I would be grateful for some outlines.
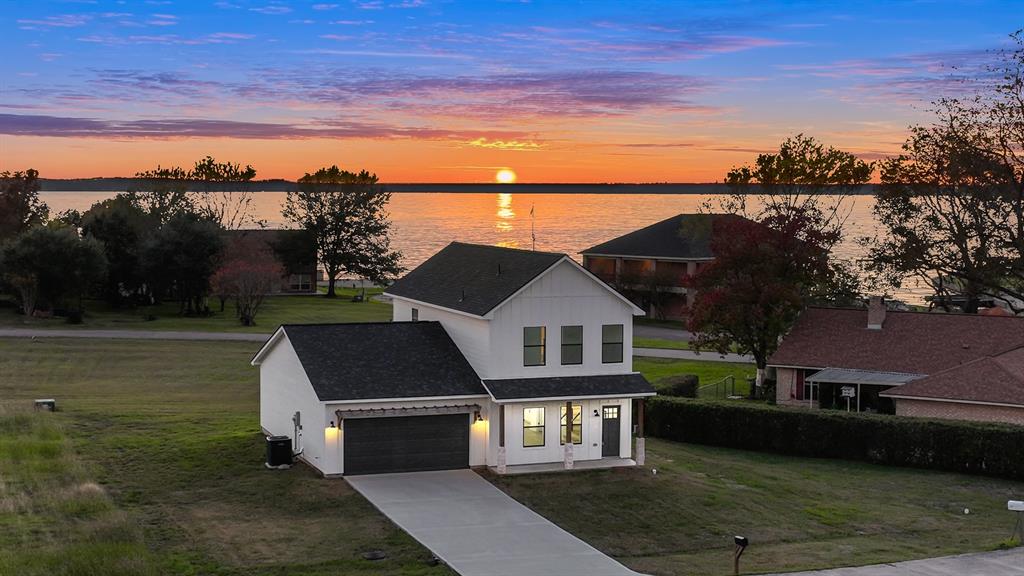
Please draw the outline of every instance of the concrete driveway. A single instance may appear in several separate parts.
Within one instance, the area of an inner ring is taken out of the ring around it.
[[[809,572],[791,573],[776,576],[1024,576],[1024,548],[1007,550],[927,559],[887,564]]]
[[[547,574],[563,576],[633,576],[637,574],[512,499],[471,470],[372,475],[345,477],[348,482],[382,512],[462,576],[505,576]]]

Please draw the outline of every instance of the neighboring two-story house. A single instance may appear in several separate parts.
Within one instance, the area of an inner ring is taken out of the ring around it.
[[[582,251],[584,267],[617,289],[651,316],[664,319],[685,319],[687,309],[693,298],[684,284],[686,277],[695,275],[701,268],[714,260],[711,242],[713,229],[716,223],[743,217],[729,214],[680,214]]]
[[[261,424],[266,433],[290,436],[303,459],[326,475],[412,471],[487,466],[502,474],[556,464],[563,467],[629,465],[643,460],[642,415],[638,414],[638,439],[635,460],[632,443],[634,402],[642,412],[643,398],[655,394],[650,384],[632,369],[632,318],[644,312],[566,255],[459,243],[452,243],[385,290],[393,302],[393,323],[281,326],[253,359],[261,377]]]

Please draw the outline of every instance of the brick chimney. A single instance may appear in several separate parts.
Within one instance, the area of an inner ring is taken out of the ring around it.
[[[867,329],[881,330],[885,321],[886,313],[886,306],[882,296],[873,296],[869,298],[868,311]]]

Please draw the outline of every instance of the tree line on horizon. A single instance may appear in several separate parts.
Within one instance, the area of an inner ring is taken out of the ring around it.
[[[223,311],[226,300],[234,300],[236,316],[244,325],[252,324],[266,295],[281,281],[284,270],[277,252],[242,235],[228,233],[247,227],[260,229],[266,226],[254,216],[252,191],[238,185],[253,181],[257,171],[250,166],[217,161],[208,155],[189,169],[162,166],[137,174],[138,187],[96,203],[84,212],[66,211],[52,218],[46,205],[39,197],[39,179],[36,170],[0,174],[0,287],[16,301],[19,311],[26,316],[59,314],[80,323],[86,297],[100,298],[115,308],[146,306],[169,300],[178,301],[182,316],[210,315],[209,296],[218,297]],[[400,254],[390,249],[390,223],[385,208],[390,197],[369,171],[349,172],[334,166],[303,175],[296,191],[290,192],[282,214],[304,233],[290,242],[307,242],[329,275],[327,297],[336,297],[335,279],[344,272],[384,283],[398,274]]]

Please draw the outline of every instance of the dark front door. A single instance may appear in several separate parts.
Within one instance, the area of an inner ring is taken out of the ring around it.
[[[620,433],[620,406],[604,406],[602,409],[602,457],[619,457]]]
[[[344,474],[348,475],[439,470],[465,468],[469,466],[469,414],[459,414],[345,419],[343,425]]]

